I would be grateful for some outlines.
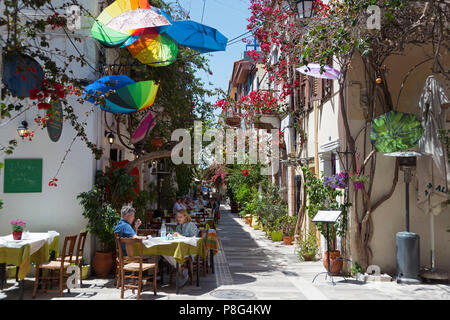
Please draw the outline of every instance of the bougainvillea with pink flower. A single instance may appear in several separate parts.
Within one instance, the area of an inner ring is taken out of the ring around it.
[[[277,114],[283,112],[285,105],[275,95],[273,91],[265,91],[257,90],[255,91],[251,91],[248,95],[240,97],[237,102],[230,97],[217,101],[215,105],[216,109],[219,108],[231,115],[238,116],[248,119],[256,115],[271,114]]]

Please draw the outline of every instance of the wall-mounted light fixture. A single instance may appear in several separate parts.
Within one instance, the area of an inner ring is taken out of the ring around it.
[[[19,135],[22,139],[28,135],[29,131],[28,129],[28,125],[27,121],[23,120],[21,124],[17,129],[17,131]]]
[[[105,131],[105,135],[107,139],[109,144],[112,145],[114,144],[115,138],[114,134],[111,132]]]

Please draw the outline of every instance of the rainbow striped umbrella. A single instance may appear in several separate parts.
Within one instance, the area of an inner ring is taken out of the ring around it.
[[[91,30],[92,37],[96,39],[104,45],[108,47],[123,47],[129,45],[138,39],[140,34],[148,27],[155,27],[159,26],[170,25],[170,23],[165,16],[161,14],[154,8],[149,5],[148,0],[115,0],[112,4],[105,8],[97,18]]]
[[[139,39],[127,47],[132,56],[144,64],[148,64],[156,67],[160,67],[169,65],[175,61],[178,54],[178,45],[169,37],[159,33],[156,29],[147,29],[139,38]]]
[[[105,107],[100,107],[107,112],[126,114],[144,110],[151,106],[154,103],[159,86],[153,81],[143,81],[128,85],[117,90],[115,93],[111,93],[105,100]]]

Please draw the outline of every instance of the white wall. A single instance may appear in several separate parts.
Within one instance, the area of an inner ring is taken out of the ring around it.
[[[12,156],[1,156],[0,161],[3,162],[5,158],[43,158],[42,193],[35,193],[7,194],[3,193],[4,180],[4,169],[0,173],[0,197],[4,202],[3,210],[0,210],[0,235],[11,234],[10,220],[18,218],[27,222],[27,227],[30,232],[45,232],[49,230],[55,230],[61,234],[60,246],[65,236],[79,233],[86,226],[87,222],[82,216],[82,210],[76,197],[81,192],[87,191],[92,187],[95,170],[101,167],[83,141],[78,139],[72,146],[58,177],[57,187],[49,187],[48,183],[57,172],[59,165],[76,134],[68,121],[64,122],[61,138],[58,142],[52,142],[49,138],[46,129],[42,130],[32,120],[39,114],[43,116],[45,112],[34,107],[14,120],[9,122],[7,118],[0,122],[0,143],[6,145],[10,139],[18,138],[18,145]],[[104,142],[100,114],[96,109],[87,119],[85,114],[94,106],[89,103],[79,104],[73,96],[67,99],[81,122],[86,121],[86,132],[89,140],[101,147]],[[84,18],[82,30],[77,31],[78,36],[82,38],[82,43],[76,42],[78,50],[84,54],[91,65],[96,69],[97,49],[98,45],[89,36],[90,25]],[[63,34],[60,29],[48,34],[51,47],[66,50],[68,55],[77,54],[75,49]],[[68,69],[73,71],[75,76],[82,79],[94,80],[99,77],[90,66],[82,67],[74,61]],[[29,125],[29,129],[36,131],[33,141],[19,139],[16,129],[25,118]],[[85,259],[89,262],[91,254],[90,236],[85,247]],[[94,13],[96,9],[96,1],[83,1]]]

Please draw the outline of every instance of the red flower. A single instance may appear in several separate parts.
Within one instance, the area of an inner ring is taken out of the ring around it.
[[[242,176],[247,176],[249,173],[248,169],[243,169],[241,172]]]
[[[38,104],[38,109],[46,109],[46,110],[51,108],[51,105],[48,103],[42,103],[42,102]]]

